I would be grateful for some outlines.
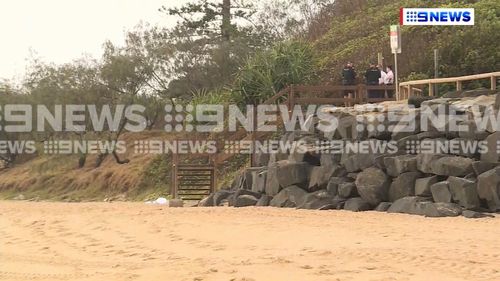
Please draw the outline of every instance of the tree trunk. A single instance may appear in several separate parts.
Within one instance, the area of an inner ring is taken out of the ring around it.
[[[227,79],[227,77],[230,73],[230,65],[229,67],[230,59],[230,52],[231,30],[231,0],[223,0],[222,9],[221,14],[222,12],[222,20],[221,33],[222,37],[221,46],[221,50],[223,54],[223,60],[221,68],[222,79]]]

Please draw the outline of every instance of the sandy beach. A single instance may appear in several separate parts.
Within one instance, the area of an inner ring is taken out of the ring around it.
[[[500,280],[500,217],[476,220],[457,218],[432,219],[414,216],[370,212],[356,213],[341,211],[303,211],[290,209],[252,208],[235,209],[229,208],[191,208],[173,209],[136,203],[74,203],[0,202],[0,280],[200,280],[316,280]]]

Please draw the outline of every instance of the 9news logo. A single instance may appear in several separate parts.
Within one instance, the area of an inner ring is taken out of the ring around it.
[[[400,25],[474,25],[475,18],[474,9],[472,8],[400,8]]]

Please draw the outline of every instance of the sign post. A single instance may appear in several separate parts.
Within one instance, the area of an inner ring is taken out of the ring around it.
[[[394,54],[394,82],[396,89],[396,96],[399,100],[399,93],[398,74],[398,69],[397,54],[401,53],[402,51],[401,36],[400,26],[398,25],[392,25],[390,28],[390,40],[392,53]]]

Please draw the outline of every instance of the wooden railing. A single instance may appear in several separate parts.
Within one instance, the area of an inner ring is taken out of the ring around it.
[[[428,86],[429,92],[429,96],[435,96],[434,86],[439,84],[452,83],[456,83],[456,91],[463,91],[463,82],[486,79],[490,79],[490,86],[491,90],[496,90],[497,86],[497,81],[500,76],[500,72],[493,72],[491,73],[478,74],[474,75],[457,77],[443,78],[428,79],[412,81],[404,82],[399,84],[399,93],[398,100],[402,100],[407,99],[412,96],[417,96],[422,95],[423,87]]]

